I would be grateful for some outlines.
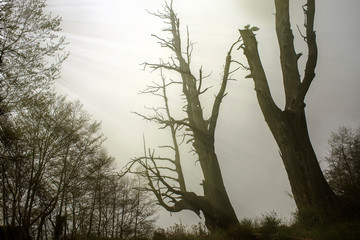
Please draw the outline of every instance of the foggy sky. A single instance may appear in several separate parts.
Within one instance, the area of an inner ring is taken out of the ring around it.
[[[131,112],[135,111],[144,112],[143,106],[156,106],[158,102],[150,96],[137,94],[150,82],[160,77],[157,72],[142,71],[141,62],[157,62],[160,57],[166,58],[169,53],[159,47],[151,34],[163,35],[161,31],[164,27],[162,21],[148,14],[146,9],[152,12],[161,9],[162,0],[139,0],[135,1],[113,0],[48,0],[48,11],[63,18],[63,32],[70,44],[66,47],[70,52],[70,56],[65,62],[62,69],[62,76],[56,83],[56,88],[59,93],[67,94],[69,98],[80,99],[94,119],[101,121],[109,153],[115,157],[119,169],[131,158],[142,154],[142,135],[145,134],[150,148],[166,144],[166,132],[160,132],[155,125],[147,123]],[[289,196],[290,186],[275,143],[260,111],[256,98],[252,79],[243,79],[248,73],[241,70],[232,76],[238,81],[231,81],[228,86],[228,94],[223,101],[216,133],[216,148],[227,190],[239,219],[246,217],[261,217],[261,213],[276,211],[280,217],[288,219],[295,208],[295,203]],[[360,35],[360,2],[356,0],[339,1],[335,0],[318,0],[316,4],[316,13],[315,24],[319,54],[316,76],[305,100],[307,105],[306,110],[310,135],[316,154],[320,161],[328,151],[327,140],[332,132],[342,125],[356,128],[360,126],[360,80],[360,49],[358,43]],[[227,51],[231,45],[240,36],[237,30],[248,24],[261,28],[257,35],[261,57],[275,100],[281,108],[284,102],[281,72],[274,23],[274,10],[273,1],[267,0],[179,0],[174,2],[174,7],[180,19],[183,37],[188,25],[192,42],[196,42],[193,54],[193,73],[197,72],[201,65],[206,73],[212,72],[209,84],[218,87]],[[304,23],[301,5],[305,1],[292,1],[291,14],[297,52],[303,52],[299,73],[303,74],[303,66],[307,54],[305,46],[296,28],[296,24],[301,27]],[[190,212],[183,214],[172,214],[162,211],[158,225],[167,226],[182,219],[185,223],[198,222],[198,217]],[[185,176],[188,184],[195,190],[200,190],[198,171],[193,161],[185,162]],[[233,56],[245,63],[242,53],[238,52]],[[211,107],[205,105],[205,112]],[[207,101],[213,100],[210,94]]]

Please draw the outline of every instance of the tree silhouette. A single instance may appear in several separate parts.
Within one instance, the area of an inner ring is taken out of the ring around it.
[[[317,61],[317,50],[316,37],[314,29],[315,0],[308,0],[303,7],[305,18],[305,25],[306,33],[302,36],[307,44],[308,50],[308,56],[305,68],[305,73],[302,79],[299,73],[298,64],[298,60],[302,55],[295,52],[293,41],[294,37],[291,29],[289,11],[289,0],[275,0],[276,14],[275,12],[276,26],[276,32],[280,49],[280,56],[286,101],[285,108],[282,110],[277,106],[272,98],[265,72],[262,66],[257,46],[257,42],[253,29],[246,28],[239,31],[243,41],[242,48],[249,64],[250,75],[248,77],[253,78],[258,101],[266,122],[272,133],[278,145],[280,152],[290,183],[293,195],[298,208],[301,211],[308,208],[314,209],[330,220],[341,214],[341,205],[339,199],[333,192],[326,181],[320,168],[314,151],[309,138],[305,113],[305,105],[304,101],[310,85],[315,77],[315,69]]]
[[[201,68],[197,78],[191,71],[190,63],[193,45],[190,41],[188,32],[185,48],[183,48],[180,33],[180,22],[171,5],[166,3],[163,11],[152,14],[165,21],[168,27],[163,31],[170,35],[165,38],[153,35],[159,42],[160,46],[169,49],[172,54],[169,61],[161,60],[158,64],[144,63],[145,67],[161,71],[161,83],[155,83],[142,92],[161,97],[164,106],[152,109],[153,114],[147,115],[136,113],[143,118],[159,124],[161,129],[169,129],[172,143],[161,147],[171,150],[174,157],[167,157],[157,156],[154,151],[144,147],[144,156],[133,159],[127,167],[131,169],[135,163],[139,163],[143,168],[140,174],[148,180],[148,189],[154,193],[160,205],[171,212],[178,212],[185,209],[190,210],[199,215],[201,211],[204,215],[206,226],[212,231],[219,229],[226,229],[239,223],[225,188],[217,156],[215,150],[215,132],[221,103],[226,94],[226,88],[232,71],[230,67],[232,62],[231,55],[232,49],[239,42],[237,41],[232,45],[226,57],[224,71],[220,87],[215,97],[209,118],[205,116],[200,98],[209,88],[204,87],[204,80],[209,76],[203,76]],[[187,190],[186,183],[181,163],[187,158],[182,156],[180,148],[183,144],[191,145],[191,148],[199,163],[202,171],[203,177],[202,185],[204,194],[200,195]],[[180,86],[179,92],[184,102],[183,108],[184,117],[177,120],[172,111],[167,89]],[[163,73],[168,70],[178,74],[181,80],[167,80]]]
[[[35,95],[49,90],[51,83],[59,76],[61,63],[66,59],[68,54],[63,52],[65,44],[65,37],[60,37],[57,35],[60,30],[61,17],[53,17],[49,14],[44,14],[45,0],[30,1],[15,0],[11,1],[2,1],[0,7],[0,101],[1,113],[8,111],[12,106],[22,100],[25,100]]]
[[[325,172],[325,176],[335,193],[339,195],[346,203],[353,215],[358,215],[360,210],[360,129],[354,129],[347,127],[340,127],[337,132],[332,133],[329,142],[330,150],[324,159],[328,166]]]

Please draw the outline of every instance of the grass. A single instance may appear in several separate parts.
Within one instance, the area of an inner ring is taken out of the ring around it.
[[[345,221],[332,224],[328,224],[315,212],[311,210],[307,210],[303,212],[294,214],[294,218],[292,224],[286,224],[273,212],[262,214],[262,217],[253,219],[247,218],[240,220],[240,224],[226,231],[220,231],[210,234],[203,222],[190,226],[186,225],[180,222],[166,229],[158,228],[149,240],[360,240],[360,220]],[[92,240],[101,240],[95,238]],[[118,240],[125,240],[123,239],[115,239]]]
[[[167,230],[163,230],[162,235],[154,236],[153,240],[227,240],[360,240],[360,220],[341,222],[333,224],[328,224],[320,218],[316,212],[310,210],[294,214],[294,219],[292,225],[285,225],[275,212],[266,213],[259,219],[253,219],[245,218],[240,221],[240,225],[230,229],[226,232],[220,231],[211,234],[207,232],[205,227],[202,222],[195,226],[189,227],[181,223],[175,225]]]

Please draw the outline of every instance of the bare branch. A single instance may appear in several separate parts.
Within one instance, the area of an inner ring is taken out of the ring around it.
[[[241,36],[237,41],[233,43],[228,52],[227,55],[225,62],[224,72],[222,81],[221,86],[217,95],[216,95],[214,103],[212,108],[212,112],[211,116],[209,120],[209,125],[208,127],[211,138],[214,138],[215,130],[219,113],[221,103],[226,94],[225,93],[226,88],[230,73],[231,61],[232,63],[231,54],[232,50],[236,44],[240,42]]]
[[[308,51],[308,57],[305,69],[305,74],[299,89],[298,97],[298,101],[303,102],[306,94],[312,82],[315,77],[315,70],[317,62],[318,51],[317,50],[316,35],[314,29],[315,4],[315,0],[308,0],[306,5],[303,8],[305,16],[306,37],[307,41]]]
[[[281,64],[283,79],[285,93],[286,103],[285,109],[289,109],[293,107],[294,99],[296,98],[298,87],[300,83],[300,76],[297,63],[298,57],[295,51],[294,42],[294,37],[292,33],[290,22],[289,7],[289,0],[275,0],[276,13],[275,17],[276,21],[276,28],[277,38],[279,43]]]
[[[255,36],[253,32],[249,30],[240,30],[241,35],[244,43],[243,43],[245,47],[243,48],[244,52],[249,64],[251,72],[251,78],[253,78],[257,95],[261,109],[267,117],[266,113],[275,112],[280,113],[281,111],[277,106],[274,101],[271,95],[270,89],[268,83],[260,58],[257,46],[257,42]],[[265,119],[268,121],[270,119]]]
[[[250,71],[250,67],[248,66],[246,66],[238,61],[234,60],[232,60],[230,61],[239,65],[245,70],[246,70]]]

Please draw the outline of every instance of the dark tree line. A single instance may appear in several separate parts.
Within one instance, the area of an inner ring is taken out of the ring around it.
[[[0,153],[0,225],[6,226],[0,230],[21,231],[21,235],[26,239],[51,239],[103,237],[124,238],[148,236],[153,229],[155,209],[153,201],[145,192],[141,191],[143,184],[139,178],[120,177],[113,166],[114,158],[107,153],[103,145],[105,139],[100,130],[100,123],[93,120],[78,101],[69,101],[63,96],[58,96],[52,89],[52,83],[59,77],[61,64],[66,58],[68,54],[64,52],[65,38],[58,36],[61,19],[44,13],[45,1],[41,0],[31,1],[15,0],[11,1],[1,1],[0,9]]]
[[[86,116],[74,111],[79,109],[78,103],[70,102],[66,103],[63,98],[57,98],[51,103],[38,104],[27,111],[22,111],[16,119],[10,119],[15,123],[13,131],[17,134],[14,139],[1,146],[1,197],[0,206],[2,210],[0,214],[3,225],[12,226],[22,226],[27,237],[31,236],[37,239],[59,239],[65,235],[74,238],[78,236],[97,237],[121,237],[125,238],[136,235],[141,236],[149,234],[153,226],[154,207],[151,199],[139,190],[143,184],[133,179],[118,176],[113,167],[113,158],[108,156],[102,145],[103,138],[99,133],[99,123],[91,122]],[[1,142],[10,140],[6,138]]]

